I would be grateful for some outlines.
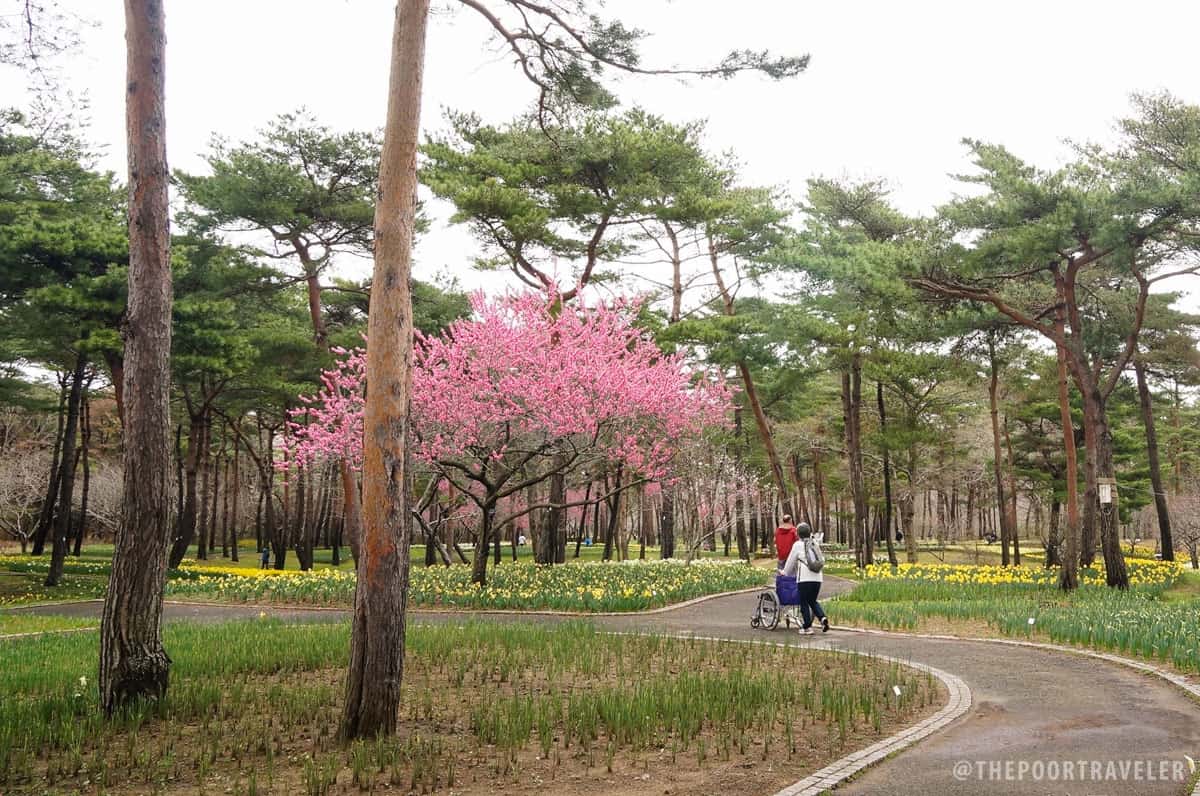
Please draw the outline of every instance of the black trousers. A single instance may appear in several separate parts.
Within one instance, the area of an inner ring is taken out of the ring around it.
[[[821,582],[799,582],[798,587],[803,623],[803,628],[807,629],[811,627],[814,616],[818,619],[825,619],[825,614],[817,599],[821,588]]]

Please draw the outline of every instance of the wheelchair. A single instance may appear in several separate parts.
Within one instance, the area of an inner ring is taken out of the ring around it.
[[[792,576],[776,575],[775,590],[765,590],[758,595],[756,606],[751,618],[751,627],[755,629],[775,630],[782,618],[786,628],[790,628],[793,623],[801,624],[801,620],[796,614],[796,607],[800,604],[797,580]]]

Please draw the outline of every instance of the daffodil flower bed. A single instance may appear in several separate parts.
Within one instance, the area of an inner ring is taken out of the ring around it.
[[[414,567],[410,572],[409,604],[418,607],[615,612],[642,610],[715,593],[764,585],[764,572],[741,563],[695,561],[690,564],[672,561],[637,562],[575,563],[552,566],[508,562],[491,569],[487,586],[481,588],[470,581],[470,567]],[[184,563],[180,568],[181,578],[168,581],[168,597],[240,602],[265,602],[328,606],[350,606],[354,597],[355,573],[329,569],[304,572],[195,566]]]
[[[917,630],[926,618],[979,623],[1004,635],[1033,638],[1133,655],[1170,664],[1183,671],[1200,672],[1200,602],[1165,602],[1161,595],[1182,575],[1179,563],[1133,558],[1127,560],[1131,588],[1123,593],[1106,587],[1103,569],[1086,569],[1080,572],[1081,587],[1070,595],[1057,590],[1058,568],[919,564],[869,566],[858,589],[837,598],[829,610],[834,621],[841,624],[864,623],[895,630]]]
[[[866,567],[865,577],[866,581],[913,581],[990,586],[1001,585],[1047,587],[1056,587],[1059,575],[1058,567],[1006,567],[989,565],[914,564],[903,563],[895,567],[885,564],[873,564]],[[1131,588],[1161,590],[1169,587],[1181,574],[1183,568],[1178,562],[1131,558],[1126,561]],[[1086,568],[1080,572],[1080,584],[1086,586],[1105,586],[1105,574],[1102,566],[1098,568]]]

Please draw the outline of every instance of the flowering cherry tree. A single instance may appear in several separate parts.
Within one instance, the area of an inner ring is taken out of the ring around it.
[[[492,300],[474,296],[472,317],[455,322],[438,337],[417,337],[414,353],[412,420],[413,456],[469,497],[480,511],[473,579],[486,583],[487,554],[493,531],[522,515],[544,508],[552,515],[571,505],[561,487],[566,474],[581,467],[610,468],[626,476],[613,490],[623,490],[664,476],[681,445],[711,426],[725,424],[730,395],[722,381],[688,368],[681,355],[665,355],[647,334],[633,324],[637,303],[623,300],[589,306],[562,303],[552,296],[529,293]],[[361,350],[341,351],[339,365],[324,374],[322,391],[303,401],[310,423],[295,425],[293,463],[303,467],[326,457],[361,461],[364,355]],[[551,492],[547,503],[523,503],[502,518],[496,515],[502,500],[549,479]]]

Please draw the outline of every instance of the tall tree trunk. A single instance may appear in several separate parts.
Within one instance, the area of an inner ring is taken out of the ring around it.
[[[907,485],[900,504],[901,524],[905,537],[906,559],[908,563],[917,563],[919,556],[918,540],[914,521],[916,493],[916,473],[917,453],[915,445],[910,445],[907,451]]]
[[[882,456],[884,499],[883,530],[890,564],[894,566],[898,564],[894,544],[892,527],[893,523],[893,507],[891,477],[891,472],[888,443],[886,437],[887,427],[885,404],[882,382],[876,381],[876,393],[882,441]]]
[[[552,505],[542,513],[542,525],[535,539],[535,561],[539,564],[555,564],[557,546],[564,512],[559,506],[565,502],[565,478],[560,469],[565,466],[565,461],[555,460],[556,471],[550,476],[548,500]]]
[[[751,546],[747,537],[746,506],[744,491],[744,486],[740,481],[735,483],[734,521],[735,525],[738,552],[739,558],[747,562],[751,562]]]
[[[1009,545],[1013,533],[1008,521],[1008,508],[1005,496],[1003,465],[1004,459],[1002,454],[998,404],[998,364],[996,356],[994,335],[989,334],[988,341],[989,365],[989,411],[991,423],[993,451],[993,471],[1001,532],[1002,566],[1008,567],[1011,563]]]
[[[61,475],[61,455],[68,397],[70,388],[68,378],[64,374],[60,379],[60,388],[57,415],[57,424],[50,471],[47,481],[47,488],[41,507],[38,520],[32,539],[32,555],[39,556],[43,554],[45,542],[54,523],[54,512],[59,492],[59,482]]]
[[[1017,505],[1018,499],[1014,476],[1014,459],[1007,414],[1005,414],[1002,425],[1004,436],[1006,459],[1005,465],[1007,476],[1007,481],[1006,485],[1008,498],[1008,520],[1011,533],[1013,557],[1013,566],[1021,566],[1020,545],[1020,530],[1017,523],[1018,509]]]
[[[1128,573],[1120,544],[1117,507],[1118,499],[1116,488],[1112,433],[1108,424],[1104,402],[1098,390],[1092,396],[1091,401],[1099,399],[1098,424],[1095,435],[1098,441],[1097,458],[1097,484],[1101,478],[1111,481],[1111,502],[1097,504],[1098,527],[1106,571],[1106,583],[1110,588],[1128,589]]]
[[[1062,565],[1062,558],[1060,553],[1061,543],[1061,525],[1062,503],[1055,493],[1051,499],[1051,503],[1047,536],[1045,564],[1047,568]]]
[[[673,558],[675,553],[675,543],[674,526],[675,526],[673,493],[668,485],[663,484],[659,526],[660,542],[660,558],[665,559]]]
[[[203,421],[199,454],[199,465],[198,469],[200,486],[198,496],[199,511],[196,525],[197,529],[197,560],[207,560],[208,525],[209,513],[210,459],[210,447],[211,425],[207,411]]]
[[[228,457],[223,457],[223,469],[221,473],[221,490],[220,533],[222,553],[223,558],[229,558],[230,509],[230,496],[231,488],[230,477],[231,463]]]
[[[411,259],[417,204],[417,155],[428,0],[399,0],[396,12],[389,91],[375,223],[375,261],[370,304],[366,378],[371,387],[366,400],[363,437],[364,531],[358,570],[347,693],[340,731],[344,739],[395,733],[403,671],[410,544],[408,430],[412,358]]]
[[[71,378],[71,387],[68,402],[61,461],[60,487],[57,514],[53,533],[51,559],[45,583],[47,587],[57,586],[61,580],[65,558],[68,549],[74,489],[76,462],[75,455],[84,373],[88,361],[83,353],[77,353],[76,365]]]
[[[343,460],[338,462],[343,492],[343,521],[342,539],[350,548],[352,557],[356,562],[360,554],[360,544],[362,525],[361,507],[362,503],[359,497],[359,489],[355,472],[347,461]]]
[[[766,454],[780,503],[784,506],[785,513],[796,514],[794,508],[790,506],[788,487],[781,458],[774,443],[773,436],[759,397],[748,365],[745,360],[739,360],[736,364],[746,397],[747,402],[753,413],[757,429]],[[708,249],[711,267],[717,287],[722,299],[725,314],[732,318],[735,314],[734,299],[723,278],[715,243],[710,236],[708,243]]]
[[[496,510],[495,497],[490,494],[485,498],[484,505],[480,512],[479,536],[475,546],[472,562],[472,582],[482,587],[486,586],[487,570],[488,559],[490,554],[490,545],[494,534],[493,527]]]
[[[580,557],[582,541],[584,537],[586,525],[590,494],[593,482],[589,480],[585,488],[585,492],[581,509],[581,513],[575,546],[574,557],[576,560]]]
[[[850,485],[854,517],[851,536],[857,565],[860,569],[872,562],[872,541],[867,522],[867,504],[864,481],[861,442],[861,355],[855,351],[848,369],[842,372],[842,393],[845,430],[849,461]]]
[[[802,468],[798,454],[793,454],[790,458],[791,469],[793,481],[796,491],[796,502],[798,514],[798,519],[808,523],[812,527],[813,521],[806,498],[803,480]]]
[[[1058,398],[1066,464],[1065,484],[1066,488],[1067,522],[1063,540],[1062,563],[1059,575],[1059,587],[1066,592],[1078,588],[1078,570],[1080,562],[1081,529],[1079,513],[1077,456],[1074,427],[1069,396],[1067,354],[1062,345],[1056,345]],[[1056,332],[1062,340],[1065,334],[1065,313],[1061,300],[1056,315]],[[1061,299],[1061,283],[1059,289]]]
[[[619,515],[622,473],[622,465],[618,464],[615,471],[614,482],[612,489],[613,493],[608,501],[608,521],[605,536],[605,543],[603,560],[608,561],[612,559],[614,544],[619,528]]]
[[[311,566],[307,558],[306,542],[309,530],[307,521],[306,500],[309,490],[309,482],[308,473],[305,469],[297,468],[295,477],[296,491],[294,518],[294,535],[295,547],[299,566],[301,571],[311,570]]]
[[[1139,357],[1134,357],[1133,364],[1136,376],[1140,407],[1145,434],[1150,474],[1160,535],[1160,547],[1162,560],[1174,561],[1174,546],[1169,511],[1161,473],[1153,404],[1146,376],[1146,370],[1144,364]]]
[[[76,532],[73,554],[76,558],[80,557],[82,545],[88,528],[88,515],[90,491],[90,446],[92,429],[91,425],[89,392],[91,383],[90,376],[85,385],[82,398],[81,423],[81,456],[83,471],[83,481],[82,486],[78,528]]]
[[[125,0],[128,62],[126,86],[129,175],[129,246],[128,295],[124,329],[125,398],[123,518],[118,530],[102,621],[99,670],[100,704],[107,714],[139,697],[161,697],[167,690],[170,661],[161,642],[161,611],[170,533],[169,512],[170,415],[169,410],[172,287],[169,255],[168,170],[166,161],[164,100],[165,30],[162,0]]]
[[[239,467],[240,463],[240,446],[235,436],[233,455],[232,496],[231,494],[232,506],[230,529],[230,544],[231,560],[236,563],[239,559],[238,547],[241,516],[241,484]]]
[[[183,511],[179,514],[169,559],[169,567],[174,568],[178,567],[185,556],[195,534],[197,517],[197,474],[203,446],[203,418],[201,414],[193,414],[189,420],[188,447],[184,468],[184,498]]]

